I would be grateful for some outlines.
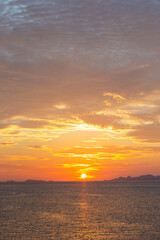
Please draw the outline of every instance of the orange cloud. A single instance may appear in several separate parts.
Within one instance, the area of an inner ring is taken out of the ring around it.
[[[16,143],[12,142],[0,142],[0,147],[9,147],[13,145],[16,145]]]

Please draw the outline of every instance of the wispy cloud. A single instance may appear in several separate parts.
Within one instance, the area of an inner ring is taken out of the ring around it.
[[[153,146],[153,153],[149,152],[150,160],[157,159],[153,154],[160,142],[159,132],[160,116],[160,83],[159,78],[160,74],[159,61],[160,57],[159,44],[160,40],[159,27],[160,17],[159,13],[160,7],[156,0],[148,1],[143,0],[139,1],[112,0],[108,1],[73,1],[57,0],[53,1],[45,0],[26,1],[22,0],[12,1],[5,0],[0,2],[0,109],[0,163],[6,158],[16,161],[33,159],[31,164],[44,166],[51,176],[54,168],[60,159],[63,164],[70,164],[70,160],[85,161],[76,164],[86,164],[98,161],[105,167],[109,160],[118,169],[125,167],[126,171],[132,171],[130,167],[126,168],[128,158],[139,160],[148,166],[144,159],[147,155],[145,147],[149,145]],[[65,179],[77,178],[78,171],[73,173],[74,177],[70,177],[72,169],[63,168],[58,172],[54,173],[59,180],[62,170]],[[52,158],[52,162],[45,165],[39,162],[41,157],[45,159]],[[102,178],[106,177],[100,168],[96,171],[101,173]],[[157,160],[154,160],[156,167],[150,168],[155,172],[157,168]],[[124,149],[123,145],[128,146],[130,150]],[[48,175],[45,171],[44,178]],[[40,174],[44,173],[41,168]],[[118,165],[114,163],[119,160]],[[87,166],[93,168],[97,166]],[[51,172],[47,166],[50,166]]]

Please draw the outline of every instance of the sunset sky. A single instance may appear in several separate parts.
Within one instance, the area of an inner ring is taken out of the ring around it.
[[[28,179],[37,179],[63,181],[68,180],[81,180],[81,174],[87,174],[87,180],[99,180],[110,179],[121,176],[136,176],[149,173],[156,175],[160,174],[160,1],[156,0],[36,0],[2,0],[0,4],[0,137],[0,181],[13,180],[21,181]]]

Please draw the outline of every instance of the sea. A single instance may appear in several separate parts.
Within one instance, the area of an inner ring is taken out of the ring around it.
[[[0,240],[72,240],[76,239],[89,240],[93,239],[98,240],[160,240],[160,181],[128,182],[87,182],[64,182],[42,183],[0,183]]]

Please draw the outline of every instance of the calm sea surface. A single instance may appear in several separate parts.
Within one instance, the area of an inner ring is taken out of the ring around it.
[[[131,183],[127,182],[121,183],[110,182],[70,183],[59,183],[37,184],[0,184],[0,240],[40,240],[65,239],[69,240],[76,239],[85,239],[132,240],[160,240],[160,182],[137,182]]]

